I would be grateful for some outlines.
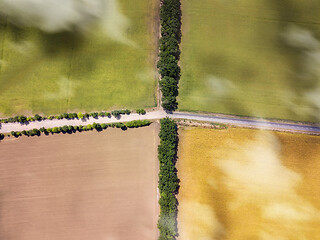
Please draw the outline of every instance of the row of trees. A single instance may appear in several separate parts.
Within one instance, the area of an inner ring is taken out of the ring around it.
[[[96,118],[101,117],[111,117],[111,115],[118,117],[122,114],[130,114],[131,112],[130,110],[126,109],[124,110],[115,110],[110,113],[108,112],[100,112],[84,113],[78,112],[80,113],[64,113],[59,115],[41,116],[37,114],[32,117],[27,117],[23,115],[19,115],[14,117],[12,117],[5,119],[1,119],[0,122],[3,123],[11,123],[16,122],[23,123],[35,121],[39,121],[47,119],[51,120],[54,119],[87,119],[90,117]],[[144,109],[139,109],[138,108],[137,113],[141,114],[145,114],[146,113]]]
[[[162,106],[165,110],[172,111],[177,110],[178,104],[176,98],[178,95],[178,83],[180,79],[180,68],[178,64],[180,57],[180,52],[179,45],[181,41],[181,5],[180,0],[161,0],[160,18],[161,30],[160,47],[159,60],[157,66],[161,75],[161,79],[159,83],[162,94]]]
[[[160,143],[158,147],[158,157],[160,165],[159,179],[158,186],[160,193],[159,206],[160,204],[160,214],[158,222],[158,226],[160,233],[159,240],[174,240],[177,235],[177,207],[178,203],[175,195],[178,193],[179,185],[179,180],[177,176],[177,171],[175,167],[176,162],[177,158],[178,136],[178,130],[177,125],[173,119],[165,118],[160,120],[161,127],[159,135],[160,139]]]
[[[125,130],[128,128],[134,128],[151,125],[151,121],[147,120],[134,120],[134,121],[123,123],[122,122],[106,124],[104,123],[101,124],[97,123],[89,124],[85,126],[80,125],[78,126],[66,125],[61,127],[45,128],[43,127],[39,129],[25,130],[21,132],[17,131],[11,131],[11,135],[15,137],[18,137],[23,135],[30,136],[36,136],[34,135],[40,136],[42,132],[46,135],[50,134],[59,133],[72,133],[85,131],[89,131],[95,129],[98,131],[101,131],[108,128],[109,127],[118,128],[122,128],[120,129]],[[3,134],[0,134],[0,140],[5,137]]]

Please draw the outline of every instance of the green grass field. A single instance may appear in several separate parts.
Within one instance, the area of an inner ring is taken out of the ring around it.
[[[84,36],[67,32],[56,34],[45,34],[36,29],[28,28],[21,29],[13,26],[2,16],[0,28],[0,115],[5,116],[20,114],[42,113],[47,114],[61,113],[67,111],[83,111],[104,110],[124,107],[128,108],[151,107],[156,105],[155,93],[156,83],[155,74],[156,70],[154,66],[157,50],[156,44],[157,32],[155,19],[158,7],[155,1],[142,0],[138,1],[118,0],[121,15],[113,16],[120,18],[113,21],[117,23],[123,23],[124,28],[122,33],[117,33],[118,29],[112,29],[111,34],[116,40],[107,35],[99,28],[95,26],[93,32]]]
[[[181,47],[182,53],[181,59],[182,71],[182,77],[180,83],[179,109],[185,111],[202,111],[251,116],[308,121],[320,121],[320,16],[320,1],[312,1],[287,0],[283,1],[271,0],[251,0],[231,1],[209,0],[182,0],[183,35]]]

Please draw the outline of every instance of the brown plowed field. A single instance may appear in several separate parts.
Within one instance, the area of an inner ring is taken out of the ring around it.
[[[13,139],[4,140],[0,144],[0,239],[8,240],[153,240],[157,238],[156,224],[157,220],[157,176],[158,168],[156,154],[158,127],[157,123],[147,127],[123,131],[119,129],[111,129],[101,132],[88,132],[72,134]]]

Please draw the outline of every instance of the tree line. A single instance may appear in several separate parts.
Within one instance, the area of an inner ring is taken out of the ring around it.
[[[180,0],[161,0],[160,16],[161,32],[161,36],[159,41],[160,49],[159,56],[159,60],[157,65],[161,79],[159,83],[162,94],[162,106],[165,110],[172,111],[176,110],[178,106],[177,100],[176,99],[178,95],[178,83],[180,79],[180,73],[181,71],[178,63],[180,59],[180,50],[179,45],[181,41],[181,5]]]
[[[20,115],[0,120],[1,123],[12,123],[16,122],[20,123],[24,123],[36,121],[46,120],[46,119],[50,120],[55,119],[87,119],[90,117],[96,118],[101,117],[109,117],[110,119],[111,115],[112,115],[117,118],[121,115],[125,115],[124,114],[128,115],[132,112],[131,111],[127,109],[123,109],[125,110],[115,110],[110,113],[101,111],[102,112],[81,113],[83,112],[75,113],[65,113],[57,115],[43,116],[38,115],[40,114],[35,114],[35,115],[31,117],[27,117],[23,115]],[[138,109],[135,111],[139,114],[144,114],[147,112],[143,109]]]
[[[176,162],[177,158],[178,136],[178,129],[177,125],[174,120],[168,118],[160,119],[160,124],[161,126],[159,135],[160,139],[160,143],[158,147],[158,157],[160,166],[158,187],[160,192],[160,197],[159,201],[160,209],[160,213],[158,223],[158,228],[160,232],[159,240],[174,240],[177,235],[177,207],[178,203],[175,195],[178,193],[179,185],[179,180],[177,176],[177,171],[175,167]]]
[[[125,130],[128,128],[136,128],[150,125],[152,121],[148,120],[136,120],[124,123],[120,122],[107,124],[103,123],[102,124],[96,123],[85,125],[86,126],[81,125],[77,126],[67,125],[61,127],[45,128],[43,127],[39,129],[24,130],[20,132],[21,131],[11,131],[11,135],[15,137],[24,136],[22,135],[29,136],[40,136],[42,133],[46,135],[52,134],[65,133],[69,133],[69,134],[77,132],[89,131],[94,129],[98,131],[101,131],[107,129],[108,127],[117,128],[122,128],[120,129]],[[0,140],[4,138],[5,136],[4,134],[0,134]]]

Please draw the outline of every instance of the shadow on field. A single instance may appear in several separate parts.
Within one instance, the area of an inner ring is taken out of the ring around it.
[[[93,71],[97,69],[97,64],[102,61],[110,59],[117,54],[119,44],[115,42],[111,42],[106,39],[96,39],[94,34],[85,34],[78,31],[63,31],[55,33],[48,33],[35,28],[18,26],[11,23],[7,20],[6,16],[0,15],[0,73],[1,71],[1,59],[7,65],[5,71],[0,74],[0,90],[3,92],[28,79],[32,73],[41,78],[43,67],[49,67],[49,73],[51,72],[58,77],[57,82],[59,79],[59,75],[68,79],[71,77],[76,81],[80,79],[90,79]],[[6,63],[6,52],[8,48],[8,52],[12,51],[22,57],[16,62],[11,65],[11,62]],[[28,51],[22,52],[17,51],[18,48],[24,51],[25,44],[28,47],[32,46]],[[61,64],[57,69],[50,69],[51,62],[56,65]]]
[[[55,33],[48,33],[40,31],[39,33],[40,37],[40,41],[42,45],[43,53],[50,56],[57,56],[60,54],[64,54],[71,51],[76,51],[80,49],[82,47],[84,39],[84,35],[76,31],[66,31]]]

